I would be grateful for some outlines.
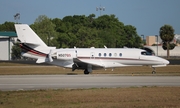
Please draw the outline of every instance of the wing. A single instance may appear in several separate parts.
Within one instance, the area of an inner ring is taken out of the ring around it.
[[[81,64],[79,63],[83,64],[81,63],[86,64],[92,65],[92,67],[101,68],[109,68],[122,67],[128,66],[129,65],[125,65],[117,62],[109,62],[111,61],[106,62],[102,61],[99,59],[79,59],[78,57],[77,62],[78,60],[77,64]]]

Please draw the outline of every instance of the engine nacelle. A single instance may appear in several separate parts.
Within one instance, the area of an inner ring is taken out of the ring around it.
[[[76,58],[76,54],[75,50],[70,51],[66,50],[68,51],[61,51],[57,52],[57,59],[62,60],[70,60],[74,58]]]

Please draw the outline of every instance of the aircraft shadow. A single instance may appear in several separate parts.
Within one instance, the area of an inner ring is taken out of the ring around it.
[[[65,75],[79,75],[76,73],[68,73]]]

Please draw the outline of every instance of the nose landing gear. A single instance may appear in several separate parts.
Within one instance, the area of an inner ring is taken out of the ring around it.
[[[153,71],[152,69],[152,74],[156,74],[156,72],[155,67],[152,67]]]

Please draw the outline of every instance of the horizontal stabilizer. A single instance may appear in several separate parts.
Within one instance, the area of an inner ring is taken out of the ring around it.
[[[42,63],[46,62],[46,58],[40,58],[35,62],[38,63]]]

